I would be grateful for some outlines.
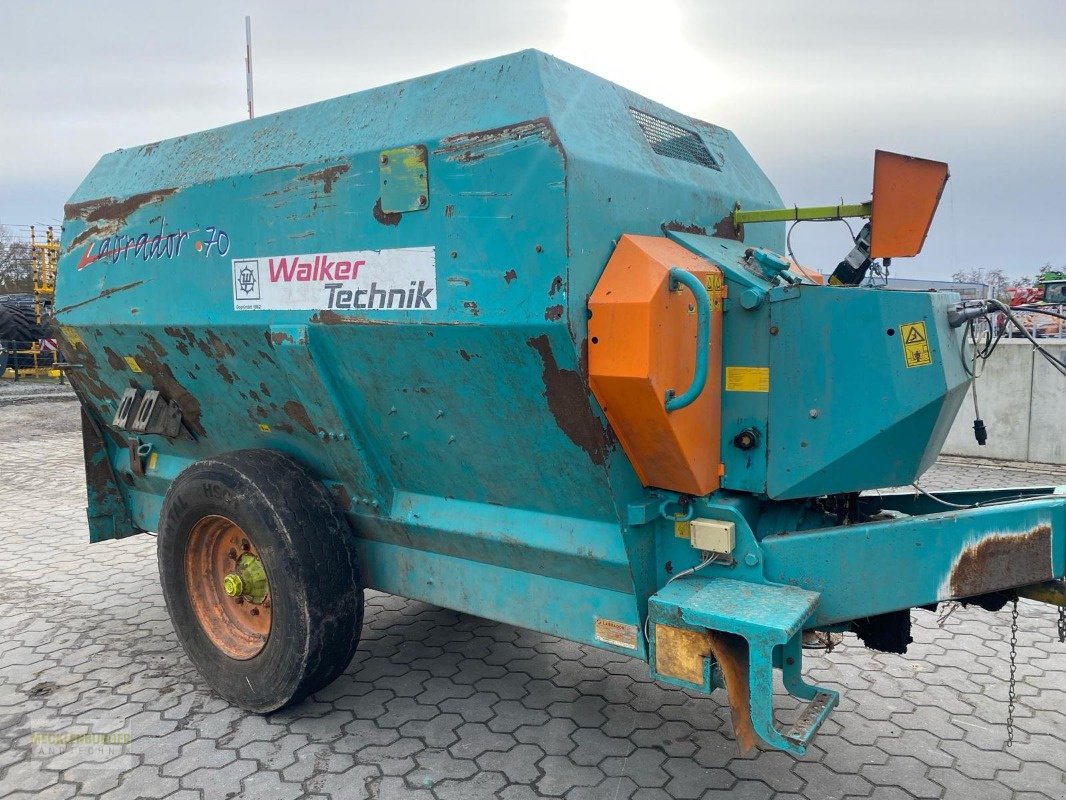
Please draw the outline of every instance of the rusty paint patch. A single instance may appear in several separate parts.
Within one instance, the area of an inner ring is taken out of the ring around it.
[[[132,289],[143,284],[145,280],[140,280],[135,282],[105,289],[96,296],[91,298],[56,310],[55,314],[61,314],[115,294]]]
[[[480,311],[476,302],[474,301],[464,301],[462,305],[463,305],[464,309],[473,316],[480,316]]]
[[[330,194],[332,190],[334,182],[342,175],[346,173],[350,170],[350,165],[346,164],[340,164],[324,168],[300,177],[300,181],[311,182],[321,182],[323,185],[323,193]]]
[[[269,397],[271,396],[271,393],[265,382],[260,382],[259,387],[264,396]]]
[[[102,401],[118,401],[118,395],[108,384],[100,379],[95,357],[82,341],[77,345],[72,344],[65,338],[61,337],[59,343],[60,350],[66,362],[80,367],[80,369],[68,370],[67,376],[79,398],[90,396]]]
[[[706,235],[706,228],[702,226],[694,224],[685,224],[676,220],[664,223],[660,227],[664,236],[669,232],[678,232],[691,234]]]
[[[440,147],[434,151],[434,155],[443,155],[446,160],[461,163],[471,163],[505,151],[505,145],[527,138],[536,137],[546,142],[553,148],[563,154],[563,149],[549,117],[541,117],[505,126],[464,133],[442,138]]]
[[[332,484],[331,491],[339,511],[348,511],[351,506],[351,498],[344,484]]]
[[[66,219],[79,218],[88,223],[101,222],[124,222],[128,216],[144,206],[158,202],[177,192],[176,187],[135,194],[120,200],[114,197],[102,198],[66,204],[63,209]]]
[[[461,276],[451,276],[446,281],[451,285],[468,287],[471,281]]]
[[[550,321],[556,321],[562,318],[564,309],[563,305],[553,305],[546,308],[544,316],[545,320]]]
[[[113,197],[101,198],[75,203],[69,203],[64,206],[64,215],[67,220],[78,218],[84,220],[87,225],[86,229],[72,239],[65,248],[68,253],[95,236],[108,235],[117,231],[125,224],[129,215],[146,205],[159,202],[178,191],[175,187],[136,194],[123,199]]]
[[[504,279],[507,284],[509,284],[518,277],[515,269],[511,269],[504,273]]]
[[[207,435],[200,422],[201,408],[198,399],[178,382],[169,366],[161,360],[154,350],[145,345],[138,345],[137,361],[143,372],[151,378],[153,389],[160,392],[164,397],[177,403],[182,413],[182,421],[188,428],[201,437]]]
[[[235,355],[235,351],[224,341],[220,338],[212,331],[208,330],[206,333],[207,343],[213,351],[215,358],[231,357]],[[211,355],[205,351],[205,354]]]
[[[226,383],[232,385],[234,382],[234,377],[226,367],[224,364],[220,363],[216,365],[216,371]]]
[[[166,351],[155,337],[146,333],[145,336],[145,340],[154,351],[161,357],[166,355]]]
[[[553,297],[556,293],[562,289],[563,281],[561,276],[557,275],[553,279],[548,292],[549,296]]]
[[[282,407],[287,416],[294,422],[308,432],[314,436],[317,432],[315,426],[313,425],[307,412],[304,406],[300,402],[289,400]]]
[[[460,348],[458,352],[461,357],[466,361],[470,361],[471,357],[469,353],[464,349]]]
[[[376,201],[372,212],[374,217],[380,224],[388,226],[397,226],[401,220],[402,214],[399,212],[384,212],[382,208],[380,196]]]
[[[735,226],[732,214],[728,214],[715,224],[713,231],[713,235],[717,237],[743,242],[744,240],[744,228],[743,224]]]
[[[963,598],[1036,583],[1053,578],[1051,563],[1051,526],[1042,523],[1025,532],[1016,534],[993,534],[964,549],[952,568],[949,579],[952,598]]]
[[[287,333],[283,331],[275,331],[268,334],[268,338],[271,344],[275,346],[279,346],[288,343],[292,344],[293,340],[292,337]]]
[[[114,370],[120,372],[127,372],[127,367],[126,363],[119,354],[109,347],[105,346],[104,350],[109,366]]]
[[[302,163],[294,163],[269,167],[260,170],[253,174],[257,175],[276,171],[301,169],[307,164],[300,162]]]
[[[444,216],[449,217],[453,216],[454,210],[453,205],[446,205],[444,211]]]
[[[711,651],[721,670],[726,686],[727,697],[730,708],[735,740],[742,756],[754,748],[758,740],[751,720],[749,674],[749,649],[747,641],[738,635],[715,631],[709,631],[710,637],[709,642]]]
[[[527,345],[537,352],[542,362],[542,379],[545,389],[543,395],[558,426],[571,441],[586,452],[594,464],[601,465],[606,461],[607,441],[603,425],[593,412],[589,400],[588,389],[577,372],[559,367],[546,334],[527,339]]]

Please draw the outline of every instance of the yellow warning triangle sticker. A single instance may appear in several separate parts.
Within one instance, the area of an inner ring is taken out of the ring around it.
[[[917,326],[910,328],[906,338],[906,343],[909,344],[921,343],[926,341],[925,337]]]

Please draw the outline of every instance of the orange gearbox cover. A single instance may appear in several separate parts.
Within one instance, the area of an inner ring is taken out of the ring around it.
[[[701,496],[718,488],[720,472],[721,337],[722,303],[725,290],[720,269],[676,243],[663,237],[626,235],[620,239],[589,301],[589,370],[591,387],[643,485]],[[678,267],[696,275],[708,291],[711,308],[709,360],[706,387],[692,404],[667,414],[664,399],[669,388],[679,395],[689,387],[695,370],[697,318],[693,297],[687,287],[669,291],[669,268]]]

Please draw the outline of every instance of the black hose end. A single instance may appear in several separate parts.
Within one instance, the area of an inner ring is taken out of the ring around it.
[[[976,441],[979,446],[984,446],[987,441],[987,431],[983,419],[974,419],[973,428]]]

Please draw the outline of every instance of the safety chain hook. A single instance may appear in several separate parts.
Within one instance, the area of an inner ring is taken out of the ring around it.
[[[1008,710],[1007,723],[1007,738],[1006,747],[1012,747],[1014,740],[1014,716],[1016,693],[1016,661],[1018,618],[1018,600],[1016,596],[1012,603],[1011,633],[1010,640],[1009,668]]]

